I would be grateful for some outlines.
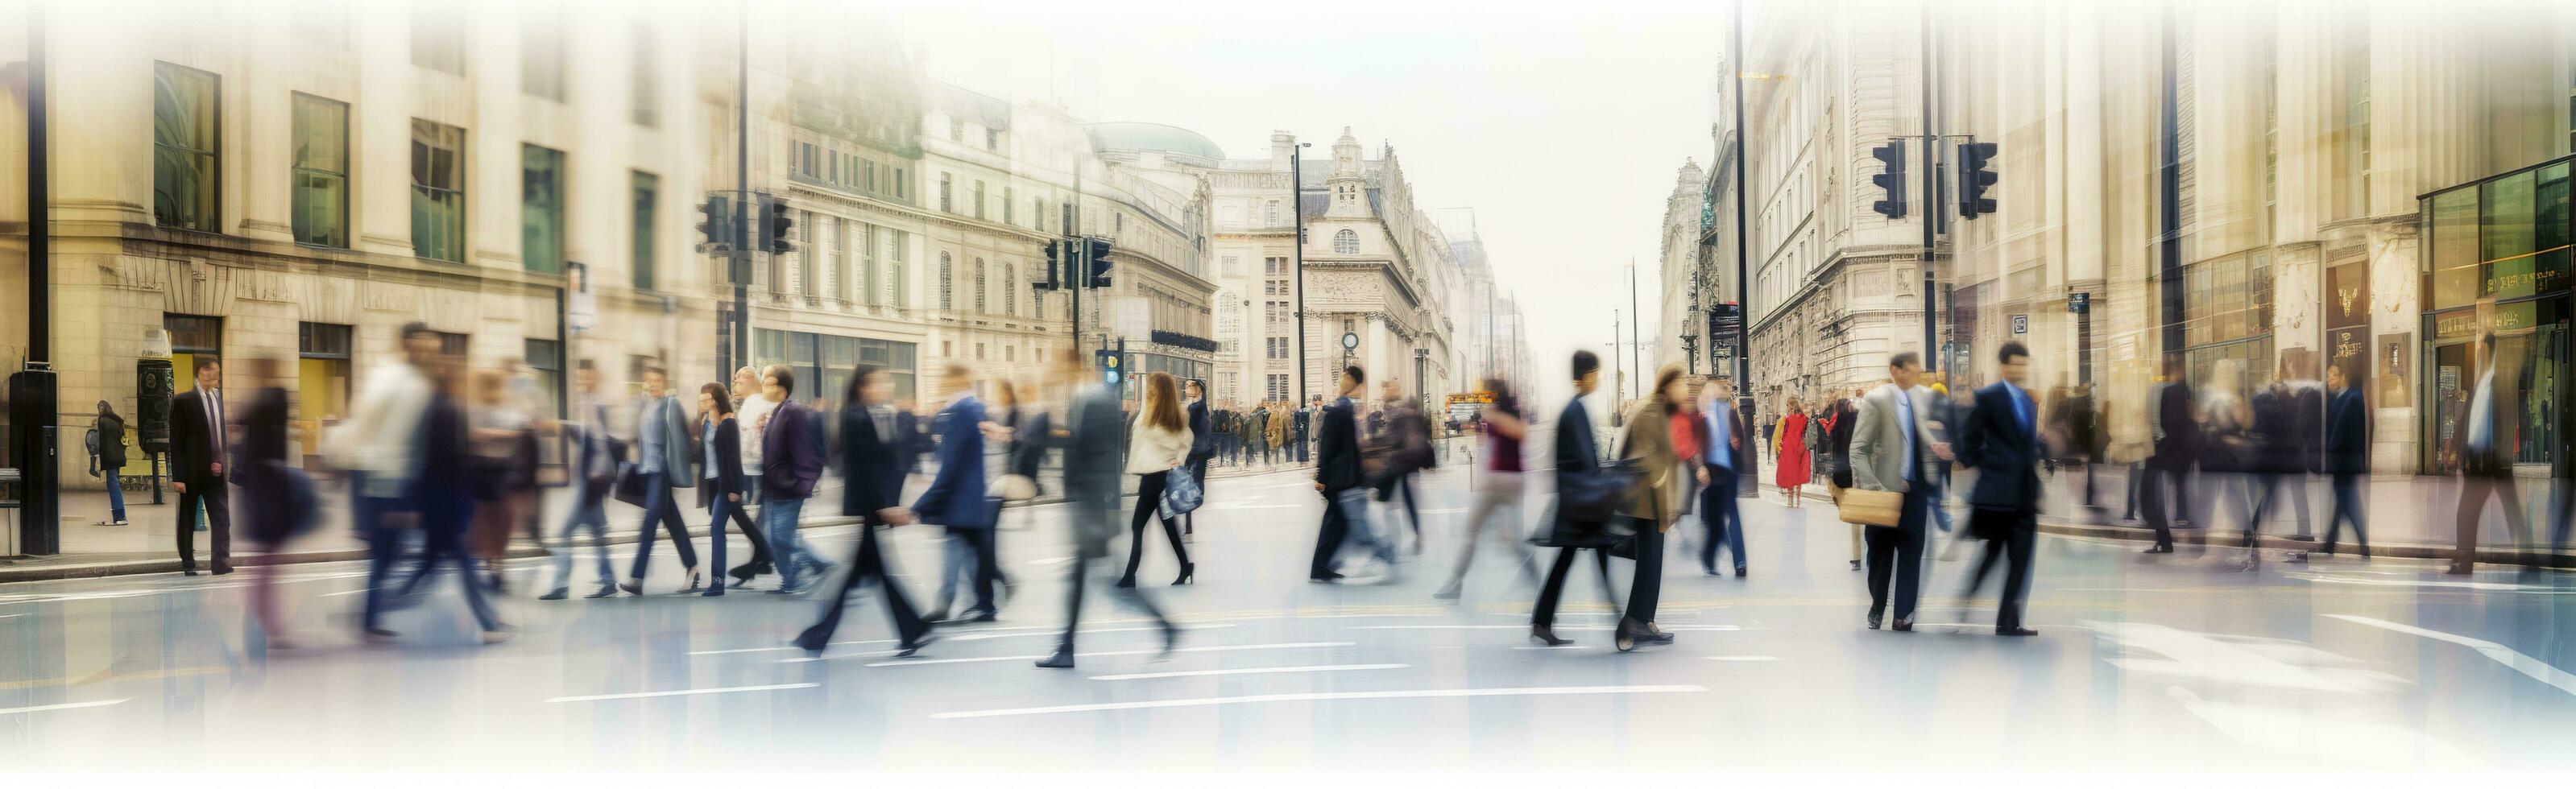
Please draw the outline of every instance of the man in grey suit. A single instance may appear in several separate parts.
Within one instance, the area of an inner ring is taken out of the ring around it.
[[[642,374],[644,400],[638,406],[638,471],[644,475],[644,514],[639,523],[638,546],[630,569],[629,580],[620,586],[630,594],[639,595],[650,559],[657,525],[667,531],[689,580],[683,591],[698,591],[702,579],[697,568],[697,556],[672,490],[695,487],[699,474],[690,454],[691,442],[686,414],[676,398],[667,391],[667,371],[658,365],[647,365]]]
[[[1928,393],[1914,390],[1922,371],[1918,356],[1910,351],[1892,356],[1889,367],[1890,381],[1863,396],[1850,452],[1854,488],[1903,493],[1899,522],[1896,526],[1867,526],[1865,536],[1871,606],[1866,620],[1869,628],[1878,629],[1887,606],[1891,579],[1896,589],[1894,630],[1910,631],[1918,597],[1932,486],[1930,472],[1936,461],[1951,459],[1950,451],[1928,422],[1933,407]]]

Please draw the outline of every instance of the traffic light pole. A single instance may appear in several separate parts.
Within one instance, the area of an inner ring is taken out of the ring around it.
[[[1940,370],[1936,343],[1937,293],[1934,258],[1937,226],[1946,216],[1946,211],[1934,188],[1938,169],[1935,151],[1939,141],[1933,97],[1932,3],[1921,6],[1920,43],[1921,81],[1920,90],[1924,121],[1924,166],[1926,214],[1923,220],[1923,242],[1919,260],[1921,272],[1923,321],[1921,346],[1926,372]]]
[[[1749,291],[1749,233],[1746,128],[1744,121],[1744,75],[1747,65],[1744,61],[1744,3],[1740,0],[1733,4],[1732,42],[1729,56],[1733,61],[1733,122],[1735,126],[1735,175],[1737,232],[1736,237],[1736,269],[1738,316],[1734,329],[1734,387],[1738,394],[1737,412],[1746,416],[1748,424],[1755,421],[1754,400],[1749,368],[1749,326],[1751,322]],[[1748,493],[1759,485],[1744,486]]]
[[[1308,402],[1307,385],[1308,372],[1306,327],[1307,321],[1304,299],[1303,256],[1306,229],[1302,214],[1302,173],[1301,150],[1305,144],[1301,142],[1291,146],[1291,205],[1294,218],[1295,315],[1297,326],[1297,355],[1298,371],[1296,375],[1297,403],[1301,408]]]
[[[748,163],[748,43],[749,3],[739,4],[737,99],[737,200],[730,220],[734,229],[728,247],[728,274],[733,281],[733,297],[732,366],[737,368],[750,364],[748,303],[749,255],[749,225],[753,204],[750,198]],[[720,374],[729,374],[731,370],[722,370]]]

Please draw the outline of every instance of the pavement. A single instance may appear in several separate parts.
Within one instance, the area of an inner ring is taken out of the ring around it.
[[[1745,503],[1749,577],[1699,575],[1691,521],[1670,542],[1659,622],[1678,642],[1623,655],[1608,646],[1615,610],[1587,559],[1573,572],[1558,627],[1575,645],[1537,648],[1525,632],[1532,591],[1499,541],[1484,546],[1457,602],[1431,598],[1462,548],[1468,476],[1451,466],[1422,479],[1422,552],[1385,583],[1308,584],[1304,571],[1322,501],[1297,471],[1216,478],[1190,543],[1197,583],[1175,588],[1172,549],[1149,535],[1139,579],[1187,629],[1167,656],[1151,623],[1092,595],[1074,670],[1034,669],[1063,624],[1068,545],[1062,505],[1034,505],[999,545],[1014,588],[995,623],[944,627],[921,654],[899,659],[874,592],[855,600],[835,645],[818,660],[784,645],[821,603],[772,595],[677,596],[669,551],[657,555],[654,595],[541,602],[518,593],[498,604],[516,639],[480,646],[451,584],[391,619],[396,644],[363,646],[352,633],[364,568],[342,561],[278,568],[291,650],[245,637],[247,579],[150,575],[29,582],[0,591],[0,762],[24,772],[247,774],[553,773],[628,780],[790,774],[1026,782],[1159,782],[1190,774],[1382,783],[1431,772],[1535,777],[1623,772],[1906,772],[1911,775],[2252,771],[2274,774],[2555,771],[2576,767],[2576,619],[2567,614],[2576,575],[2491,568],[2457,579],[2429,560],[2330,558],[2240,572],[2230,551],[2189,546],[2173,556],[2140,556],[2129,542],[2050,534],[2038,546],[2027,639],[1991,635],[1992,599],[1956,598],[1975,562],[1931,560],[1916,633],[1864,629],[1862,575],[1847,567],[1849,532],[1825,505],[1786,509],[1777,496]],[[934,592],[939,533],[907,526],[886,533],[898,579],[917,602]],[[837,560],[855,537],[849,526],[817,526],[808,537]],[[1621,560],[1607,579],[1624,592],[1631,563]]]

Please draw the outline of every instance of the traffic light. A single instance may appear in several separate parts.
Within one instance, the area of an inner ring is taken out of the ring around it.
[[[697,249],[703,253],[721,253],[731,251],[734,232],[731,198],[720,195],[711,195],[698,209],[703,218],[696,227],[702,236]]]
[[[1872,149],[1872,156],[1885,164],[1884,173],[1871,176],[1872,182],[1884,190],[1886,198],[1872,203],[1874,211],[1892,219],[1902,219],[1907,213],[1906,184],[1907,180],[1905,147],[1900,140]]]
[[[1085,239],[1088,245],[1087,256],[1089,263],[1089,286],[1095,288],[1106,288],[1111,285],[1110,272],[1112,263],[1109,257],[1112,250],[1112,243],[1106,239],[1093,237]]]
[[[762,194],[758,198],[760,211],[757,222],[758,242],[755,250],[777,255],[787,254],[795,250],[789,239],[794,223],[787,201],[783,198]]]
[[[1973,219],[1982,214],[1994,213],[1997,209],[1996,201],[1985,196],[1988,189],[1997,183],[1998,177],[1990,166],[1999,149],[1996,143],[1970,142],[1959,144],[1961,189],[1960,200],[1960,213],[1963,219]]]
[[[1117,351],[1102,349],[1094,351],[1096,364],[1102,372],[1104,385],[1116,386],[1121,383],[1124,371],[1122,355]]]
[[[1046,243],[1046,276],[1032,285],[1038,290],[1059,290],[1063,286],[1065,269],[1060,260],[1063,246],[1059,241],[1051,240]]]

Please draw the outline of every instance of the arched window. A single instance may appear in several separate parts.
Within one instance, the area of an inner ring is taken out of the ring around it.
[[[1357,254],[1359,250],[1359,243],[1358,236],[1355,231],[1345,228],[1337,232],[1334,237],[1333,247],[1336,254]]]
[[[989,313],[985,260],[977,257],[974,262],[973,273],[975,312],[980,313]]]
[[[939,308],[943,310],[952,310],[954,306],[953,301],[953,288],[952,261],[949,253],[944,251],[940,253],[938,275]]]

